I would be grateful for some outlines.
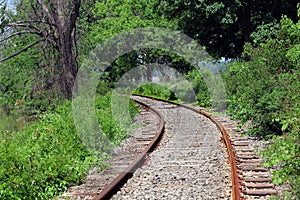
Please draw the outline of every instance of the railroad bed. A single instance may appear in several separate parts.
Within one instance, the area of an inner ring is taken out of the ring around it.
[[[164,135],[160,144],[156,150],[150,154],[147,163],[135,172],[132,177],[112,199],[230,199],[230,165],[226,162],[227,152],[226,148],[221,142],[222,135],[217,126],[205,117],[185,108],[170,104],[139,97],[133,97],[139,100],[154,108],[161,113],[166,122]]]
[[[84,200],[93,199],[110,184],[113,180],[117,179],[120,174],[124,174],[124,171],[129,173],[129,175],[133,173],[133,171],[128,171],[128,167],[134,162],[149,144],[153,138],[154,138],[158,131],[163,126],[163,122],[159,115],[152,110],[145,106],[141,105],[141,111],[136,120],[140,127],[134,130],[133,132],[127,139],[123,140],[121,144],[118,148],[114,149],[113,157],[106,163],[110,165],[107,169],[99,173],[97,168],[90,171],[86,179],[84,184],[78,186],[74,186],[68,189],[63,195],[59,197],[60,200],[65,199],[79,199]]]
[[[204,116],[195,111],[179,105],[138,96],[131,97],[144,105],[139,118],[144,123],[144,127],[138,129],[127,139],[123,143],[112,160],[110,168],[100,173],[91,172],[83,185],[70,188],[60,199],[67,197],[73,199],[173,199],[268,199],[271,194],[277,194],[268,172],[261,164],[261,160],[254,152],[255,148],[251,141],[236,131],[237,123],[228,119],[229,118],[208,115]],[[151,139],[160,137],[159,132],[164,129],[164,133],[157,148]],[[227,154],[229,145],[234,154]],[[213,118],[218,121],[213,123],[209,118]],[[122,180],[121,186],[116,179]],[[145,148],[149,153],[143,153]]]

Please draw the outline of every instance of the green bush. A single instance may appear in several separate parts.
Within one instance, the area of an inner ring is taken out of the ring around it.
[[[136,89],[133,93],[138,94],[139,94],[156,97],[161,98],[167,100],[177,100],[177,98],[173,92],[167,88],[157,84],[149,83],[150,84],[146,84]]]
[[[285,90],[284,97],[282,101],[283,107],[279,114],[278,118],[281,119],[283,135],[281,136],[274,137],[271,145],[269,145],[268,149],[263,152],[264,157],[266,161],[266,166],[277,169],[273,171],[273,179],[274,183],[279,184],[289,183],[291,190],[285,192],[288,199],[300,199],[300,130],[300,72],[300,68],[294,72],[296,73],[284,74],[280,74],[279,77],[280,82],[283,83],[283,87]]]
[[[256,48],[253,47],[249,44],[245,45],[244,57],[250,61],[238,61],[231,64],[225,74],[228,96],[228,112],[240,120],[244,123],[251,119],[253,126],[252,133],[264,136],[275,133],[277,134],[281,134],[282,121],[278,116],[281,110],[283,109],[282,100],[285,96],[285,88],[283,87],[279,77],[280,74],[294,73],[298,66],[290,61],[287,57],[290,48],[298,42],[297,40],[285,42],[282,31],[278,33],[277,39],[269,40],[264,44]]]
[[[40,111],[53,110],[60,101],[59,97],[57,93],[57,89],[53,81],[55,77],[51,77],[54,68],[47,62],[51,61],[42,61],[43,56],[43,51],[33,48],[31,48],[17,56],[0,63],[0,106],[7,112],[14,112],[15,108],[15,104],[19,101],[23,101],[24,111],[27,115],[31,114],[35,114]],[[36,41],[36,37],[23,35],[19,37],[13,38],[4,43],[1,43],[1,57],[9,56],[16,52],[18,48],[21,49],[28,45],[23,41]]]
[[[1,132],[1,141],[0,150],[1,154],[0,171],[0,199],[50,199],[71,185],[80,183],[83,176],[89,168],[90,165],[96,163],[96,158],[89,153],[81,143],[76,133],[72,119],[71,104],[68,102],[63,105],[58,107],[56,112],[43,115],[42,119],[38,122],[30,125],[23,131],[14,132],[7,130]]]
[[[100,162],[107,157],[107,152],[97,152],[98,158],[84,146],[77,132],[73,119],[71,103],[72,102],[68,101],[61,105],[53,112],[42,115],[39,121],[28,125],[23,131],[8,130],[7,128],[0,130],[0,199],[54,199],[59,193],[65,191],[67,187],[81,183],[84,177],[90,168],[96,165],[101,169],[105,166]],[[110,93],[105,96],[97,96],[96,101],[96,113],[102,129],[109,140],[113,145],[117,144],[129,134],[118,130],[118,126],[112,119],[110,107]],[[134,116],[138,110],[131,101],[131,115]]]
[[[211,100],[209,92],[206,84],[203,79],[203,75],[199,73],[199,71],[195,69],[190,71],[184,76],[192,83],[192,85],[193,89],[196,95],[199,106],[203,107],[207,107],[211,106]],[[208,73],[210,72],[205,72]],[[204,71],[203,72],[204,74]]]
[[[129,103],[129,114],[131,119],[128,120],[132,120],[130,121],[122,122],[127,124],[129,125],[125,128],[127,129],[122,129],[115,120],[112,115],[111,106],[111,93],[106,94],[108,95],[102,96],[100,95],[96,96],[96,115],[98,122],[99,120],[100,125],[104,132],[106,138],[114,145],[119,145],[122,140],[125,139],[134,127],[130,125],[133,123],[131,122],[134,117],[139,111],[138,107],[135,105],[134,101],[130,100]],[[114,117],[124,118],[124,116],[116,116]]]
[[[228,100],[228,112],[243,123],[251,121],[253,125],[249,132],[250,133],[271,139],[271,143],[263,153],[264,158],[266,162],[266,166],[272,168],[273,180],[274,184],[284,184],[288,183],[292,188],[278,198],[293,199],[300,199],[300,120],[300,67],[300,20],[296,24],[284,16],[281,21],[280,28],[276,33],[274,39],[269,39],[255,48],[249,44],[245,45],[244,55],[244,60],[235,62],[230,65],[224,76],[227,84]]]

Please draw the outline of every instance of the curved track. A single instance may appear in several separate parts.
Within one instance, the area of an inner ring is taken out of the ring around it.
[[[158,144],[163,134],[165,121],[164,123],[163,118],[160,113],[153,108],[150,107],[142,102],[135,100],[137,103],[149,109],[150,109],[158,116],[159,120],[159,127],[155,135],[151,140],[151,141],[143,151],[143,152],[139,154],[137,158],[114,180],[98,195],[95,198],[95,200],[100,199],[108,199],[117,191],[119,187],[125,183],[128,178],[132,175],[133,172],[145,162],[147,154],[148,154],[153,151]]]
[[[134,95],[133,99],[139,104],[143,106],[146,114],[150,110],[156,117],[156,121],[149,121],[148,123],[156,124],[156,126],[151,128],[151,131],[147,130],[141,137],[135,140],[144,144],[139,146],[144,150],[135,155],[131,161],[127,160],[127,165],[118,175],[113,178],[109,178],[110,183],[106,183],[105,186],[98,188],[96,192],[89,193],[87,192],[71,193],[65,196],[76,197],[71,199],[110,199],[111,197],[118,200],[120,196],[114,196],[139,167],[143,166],[144,162],[147,161],[148,155],[156,149],[164,133],[165,125],[164,118],[160,112],[153,108],[151,101],[157,101],[162,102],[170,108],[170,105],[187,109],[193,112],[197,113],[211,120],[215,124],[222,134],[222,140],[226,147],[228,153],[227,157],[230,163],[231,175],[231,188],[230,197],[222,196],[223,199],[267,199],[271,194],[275,194],[274,186],[271,182],[269,174],[265,168],[261,167],[261,161],[254,152],[253,144],[245,137],[242,137],[236,130],[237,124],[233,121],[220,117],[214,116],[203,110],[194,108],[186,105],[171,102],[150,97],[145,97]],[[92,187],[96,188],[98,185]],[[120,164],[118,160],[118,165]]]
[[[158,110],[162,115],[166,122],[164,135],[157,149],[149,155],[149,159],[145,165],[138,169],[117,194],[112,197],[112,199],[175,199],[230,199],[230,166],[226,163],[227,153],[225,146],[220,142],[222,135],[217,126],[204,116],[192,110],[178,104],[153,100],[148,98],[134,97],[134,99],[141,101]]]

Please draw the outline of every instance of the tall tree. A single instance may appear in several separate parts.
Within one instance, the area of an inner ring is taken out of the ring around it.
[[[93,18],[94,22],[91,26],[91,30],[89,34],[86,38],[90,41],[90,45],[84,45],[93,48],[98,44],[113,36],[122,32],[137,28],[146,27],[159,27],[177,29],[177,20],[170,20],[158,14],[159,1],[155,0],[115,0],[113,1],[98,1],[95,5]],[[107,77],[110,82],[115,82],[126,72],[132,68],[143,63],[144,64],[151,62],[157,62],[162,63],[170,57],[165,56],[166,52],[161,56],[157,50],[149,49],[141,49],[139,50],[130,52],[116,59],[106,70],[109,74]]]
[[[46,46],[48,48],[54,48],[56,51],[57,61],[59,62],[53,64],[58,66],[55,72],[60,74],[55,80],[59,85],[60,94],[67,98],[71,97],[73,85],[75,80],[77,71],[76,58],[77,54],[76,47],[76,23],[80,14],[80,8],[82,4],[82,0],[39,0],[29,1],[25,0],[19,2],[16,8],[16,14],[10,14],[9,23],[6,24],[6,29],[5,37],[0,40],[1,44],[2,43],[14,37],[19,37],[23,35],[34,35],[35,40],[30,42],[25,46],[10,55],[0,59],[1,63],[20,54],[36,45]]]
[[[197,0],[193,1],[187,0],[161,0],[161,8],[162,12],[171,18],[179,18],[179,29],[183,30],[184,32],[195,39],[199,40],[202,45],[206,46],[208,51],[213,55],[217,57],[223,56],[228,57],[235,57],[241,54],[245,42],[251,42],[250,35],[260,25],[280,20],[282,15],[286,15],[295,21],[297,20],[297,1],[295,0],[288,1],[274,0],[253,1],[245,0],[228,0],[224,1],[212,0]]]

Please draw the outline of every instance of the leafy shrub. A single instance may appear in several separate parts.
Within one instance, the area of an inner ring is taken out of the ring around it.
[[[160,85],[150,83],[145,85],[144,85],[138,88],[133,92],[136,94],[140,94],[150,96],[157,97],[168,100],[177,100],[177,97],[175,97],[174,93],[167,88]]]
[[[271,145],[269,145],[268,149],[263,152],[266,162],[266,166],[278,169],[273,171],[273,179],[274,183],[278,184],[289,183],[292,189],[285,194],[291,199],[299,199],[300,197],[300,138],[300,118],[299,120],[300,112],[300,80],[299,73],[300,75],[300,70],[298,70],[292,74],[280,74],[280,81],[284,83],[285,93],[285,97],[283,100],[283,110],[280,112],[279,117],[282,122],[282,127],[283,135],[281,136],[274,137]]]
[[[282,184],[287,183],[291,186],[291,190],[285,192],[281,198],[296,199],[300,199],[300,126],[300,75],[299,63],[300,57],[300,20],[296,24],[284,16],[280,25],[281,29],[277,31],[274,39],[269,39],[255,48],[249,44],[245,45],[244,55],[244,60],[232,63],[229,67],[224,76],[227,84],[228,100],[229,105],[228,112],[243,123],[249,120],[253,123],[253,128],[248,132],[271,139],[271,143],[263,153],[266,162],[266,166],[272,168],[273,176],[273,180],[275,184]]]
[[[274,39],[276,36],[276,32],[277,32],[279,28],[279,24],[275,21],[272,22],[264,24],[261,25],[256,28],[256,31],[252,32],[250,36],[253,41],[253,42],[255,45],[259,45],[263,43],[268,39]]]
[[[105,135],[113,145],[119,145],[122,140],[126,138],[132,129],[132,125],[131,127],[132,121],[127,121],[122,123],[128,123],[127,129],[122,129],[115,120],[112,115],[111,106],[111,93],[108,93],[108,94],[104,96],[98,95],[96,98],[96,116]],[[138,108],[132,100],[130,100],[129,103],[129,113],[132,120],[139,111]],[[117,117],[124,118],[124,116],[115,116]]]
[[[50,199],[71,185],[80,183],[83,176],[91,164],[95,164],[97,159],[87,151],[76,134],[75,126],[72,122],[71,104],[68,102],[63,105],[58,107],[56,112],[43,115],[41,121],[30,125],[25,131],[14,132],[6,130],[1,132],[1,141],[0,150],[1,154],[0,171],[1,180],[0,187],[0,195],[1,199]]]
[[[279,77],[280,74],[293,73],[297,66],[288,60],[286,56],[290,49],[290,47],[294,45],[292,42],[283,42],[283,36],[280,31],[277,40],[270,40],[255,49],[249,43],[245,47],[244,55],[250,62],[242,61],[238,61],[231,64],[225,74],[225,79],[227,83],[228,101],[228,112],[238,118],[244,123],[251,119],[254,126],[253,133],[257,133],[263,136],[274,133],[280,134],[281,132],[282,121],[278,117],[280,110],[282,110],[282,100],[285,96],[285,90],[282,86]]]
[[[0,131],[0,199],[52,199],[71,185],[75,185],[81,183],[88,170],[97,164],[100,169],[105,166],[100,162],[107,157],[106,152],[98,152],[98,158],[84,146],[77,132],[73,119],[71,103],[72,102],[68,101],[58,107],[55,111],[41,116],[40,121],[28,125],[24,131],[15,131],[6,129]],[[124,133],[118,130],[118,125],[113,122],[110,109],[110,93],[105,96],[98,96],[96,100],[97,117],[105,134],[109,139],[112,144],[117,144],[129,133]],[[131,102],[131,115],[134,116],[138,110]]]
[[[195,93],[197,97],[198,104],[203,107],[207,107],[211,106],[211,101],[207,86],[203,79],[203,75],[199,73],[199,71],[195,69],[190,71],[189,71],[185,77],[191,82],[192,82],[192,86]],[[207,71],[206,73],[208,73]]]
[[[7,112],[14,112],[15,108],[14,105],[19,101],[23,101],[24,111],[28,114],[35,114],[40,111],[53,110],[60,100],[57,94],[55,86],[53,83],[55,76],[51,76],[53,68],[49,64],[50,61],[42,61],[43,52],[35,48],[31,48],[19,55],[10,59],[0,63],[0,105]],[[18,48],[21,49],[28,45],[23,41],[36,41],[36,37],[23,35],[22,36],[13,38],[5,42],[2,42],[1,57],[9,56],[16,52]]]

